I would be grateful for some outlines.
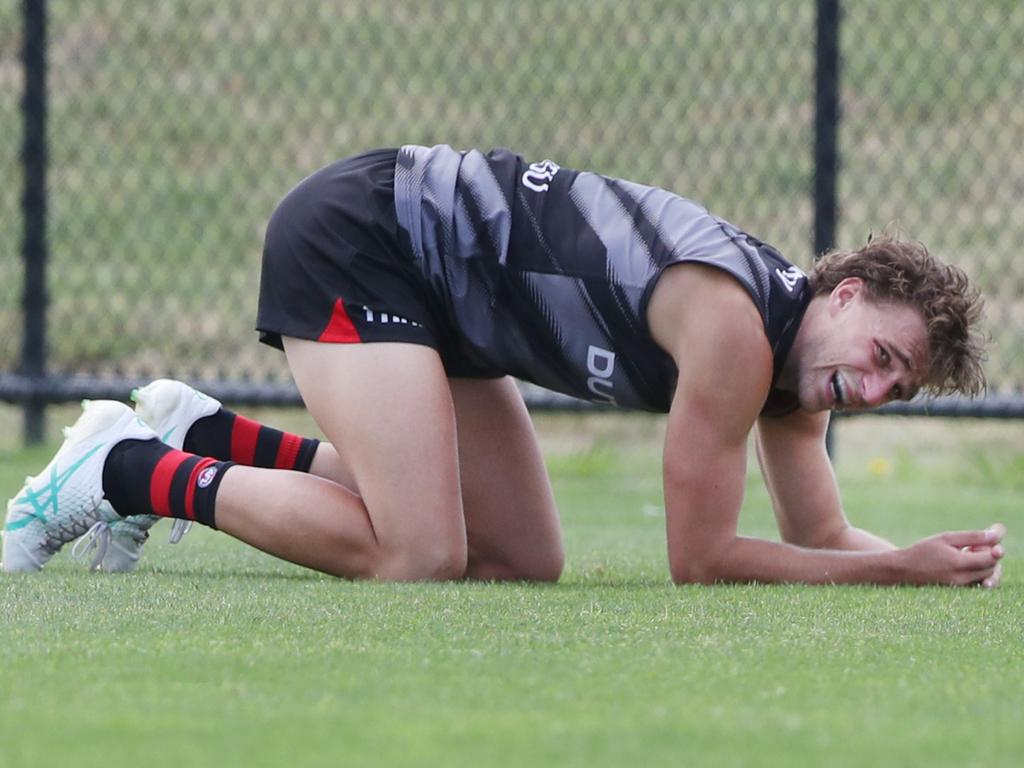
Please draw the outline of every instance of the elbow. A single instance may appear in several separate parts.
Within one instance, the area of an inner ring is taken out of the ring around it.
[[[670,574],[673,582],[677,585],[695,584],[708,585],[736,580],[735,557],[733,545],[736,538],[714,542],[702,541],[699,545],[691,541],[691,546],[669,547]]]
[[[678,586],[693,584],[710,585],[722,580],[720,570],[714,562],[692,557],[677,557],[670,560],[670,572],[673,583]]]

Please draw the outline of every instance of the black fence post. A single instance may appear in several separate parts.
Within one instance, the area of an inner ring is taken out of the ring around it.
[[[836,188],[838,172],[839,78],[839,27],[840,13],[839,0],[818,0],[816,58],[815,113],[814,204],[814,253],[816,258],[834,245],[837,220],[837,201]]]
[[[47,151],[46,130],[47,95],[46,86],[46,0],[23,0],[24,37],[23,58],[25,90],[23,103],[24,131],[22,155],[24,184],[22,201],[24,229],[23,242],[23,256],[25,264],[23,305],[24,313],[24,331],[21,361],[22,373],[31,382],[41,383],[46,369],[46,311],[47,307],[46,278],[47,247],[46,228],[47,207],[46,190]],[[45,403],[37,386],[30,385],[29,397],[24,404],[24,441],[29,444],[42,442],[45,429]]]
[[[838,212],[836,188],[838,172],[839,80],[840,55],[839,50],[840,0],[817,0],[815,108],[814,171],[814,253],[815,259],[834,246]],[[835,458],[834,432],[830,423],[826,439],[826,444],[829,456]]]

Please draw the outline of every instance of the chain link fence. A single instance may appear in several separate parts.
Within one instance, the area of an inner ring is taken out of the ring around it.
[[[249,387],[249,393],[291,392],[283,356],[255,342],[254,317],[263,226],[277,201],[297,181],[327,162],[368,148],[414,143],[476,147],[509,146],[527,156],[659,185],[700,201],[806,266],[812,259],[816,5],[808,0],[706,2],[593,0],[388,0],[299,3],[277,0],[51,0],[47,3],[48,187],[47,375],[50,380],[121,384],[163,375]],[[974,275],[988,296],[993,345],[989,369],[993,394],[1024,393],[1024,264],[1015,254],[1024,237],[1024,57],[1024,5],[1015,1],[861,0],[843,6],[838,245],[857,244],[892,221]],[[23,328],[20,188],[22,3],[0,0],[0,318],[0,373],[19,371]]]
[[[860,242],[890,220],[927,245],[936,254],[965,268],[986,295],[988,330],[992,336],[987,370],[992,394],[1024,393],[1024,259],[1020,254],[1024,230],[1024,3],[1008,0],[1004,2],[845,2],[842,23],[842,112],[840,138],[843,167],[839,175],[840,223],[836,240],[841,243]]]

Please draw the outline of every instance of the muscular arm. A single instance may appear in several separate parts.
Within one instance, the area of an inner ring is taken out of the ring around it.
[[[678,583],[746,582],[865,583],[897,584],[906,579],[900,558],[893,552],[849,552],[832,549],[815,549],[793,543],[782,543],[737,536],[737,521],[742,502],[746,468],[747,435],[763,398],[743,391],[746,387],[726,383],[731,381],[750,382],[740,371],[726,368],[718,386],[708,391],[688,379],[681,380],[669,419],[664,458],[664,470],[669,558],[672,577]],[[714,361],[717,366],[731,366],[728,358]],[[694,364],[692,349],[687,364]]]
[[[743,497],[746,468],[746,442],[770,386],[772,359],[758,314],[738,284],[726,275],[704,267],[676,268],[666,271],[653,295],[648,317],[654,338],[676,359],[680,374],[668,424],[664,454],[664,477],[670,571],[676,583],[711,583],[715,581],[833,583],[927,583],[968,584],[990,577],[1001,552],[995,553],[998,532],[973,531],[932,537],[907,550],[845,551],[835,548],[838,543],[870,544],[847,532],[830,466],[817,463],[817,472],[828,472],[828,484],[810,484],[820,495],[813,506],[783,501],[785,526],[795,541],[782,543],[737,536],[737,521]],[[821,509],[819,503],[831,511],[812,533],[801,532],[800,515],[808,509]],[[775,463],[773,491],[789,499],[789,492],[777,490],[785,465]],[[984,552],[961,551],[971,546],[983,546]],[[812,539],[818,547],[828,544],[828,549],[807,546]]]
[[[780,532],[784,541],[808,548],[850,550],[891,550],[896,548],[891,543],[873,534],[850,525],[843,511],[836,479],[825,448],[825,435],[829,418],[827,413],[810,414],[799,411],[782,418],[761,418],[758,423],[756,444],[759,462],[771,497]]]

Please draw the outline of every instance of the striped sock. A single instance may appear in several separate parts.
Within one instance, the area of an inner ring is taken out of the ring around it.
[[[216,413],[198,420],[188,430],[184,443],[184,450],[195,454],[255,467],[286,469],[308,472],[319,444],[318,440],[280,431],[234,413],[224,407]]]
[[[103,486],[106,497],[120,516],[147,514],[191,520],[216,529],[214,510],[216,496],[223,475],[234,463],[198,456],[171,448],[157,440],[126,440],[119,443],[111,450],[103,469]]]

